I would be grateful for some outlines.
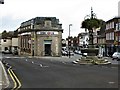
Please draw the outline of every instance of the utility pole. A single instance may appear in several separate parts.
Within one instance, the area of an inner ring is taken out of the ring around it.
[[[68,43],[69,55],[69,59],[70,57],[70,53],[71,43],[70,32],[70,26],[72,26],[72,24],[69,24],[69,32]]]

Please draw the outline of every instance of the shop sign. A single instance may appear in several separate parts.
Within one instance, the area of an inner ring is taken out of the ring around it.
[[[37,32],[37,34],[44,35],[54,35],[58,34],[58,32],[50,31],[39,31],[41,32]]]

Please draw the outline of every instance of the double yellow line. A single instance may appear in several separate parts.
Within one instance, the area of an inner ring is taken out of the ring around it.
[[[8,72],[14,83],[14,86],[12,90],[17,90],[22,86],[21,83],[11,68],[8,68]]]

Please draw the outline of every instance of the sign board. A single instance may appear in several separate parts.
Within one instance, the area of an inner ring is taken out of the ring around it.
[[[58,34],[58,32],[50,31],[39,31],[41,32],[37,32],[37,34],[44,35],[54,35]]]

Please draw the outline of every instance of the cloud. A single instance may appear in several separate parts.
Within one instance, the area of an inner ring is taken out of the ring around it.
[[[9,15],[7,16],[3,16],[1,22],[1,28],[0,32],[4,31],[2,30],[12,31],[16,30],[20,25],[20,23],[24,20],[20,18],[21,19],[17,18],[19,19],[13,19],[13,17]]]
[[[68,34],[68,28],[69,24],[73,24],[73,26],[71,28],[71,35],[76,36],[74,35],[78,35],[79,31],[80,32],[84,30],[79,27],[81,27],[81,23],[86,15],[90,14],[91,5],[93,7],[94,13],[96,13],[98,18],[105,20],[105,21],[112,18],[113,17],[117,15],[118,11],[118,2],[119,0],[83,0],[5,0],[5,4],[0,6],[0,11],[2,14],[2,25],[3,29],[13,30],[18,28],[20,24],[21,23],[32,18],[37,17],[42,17],[48,16],[57,17],[60,21],[60,23],[62,23],[64,31],[63,35],[64,39]],[[1,22],[1,18],[0,20]]]

